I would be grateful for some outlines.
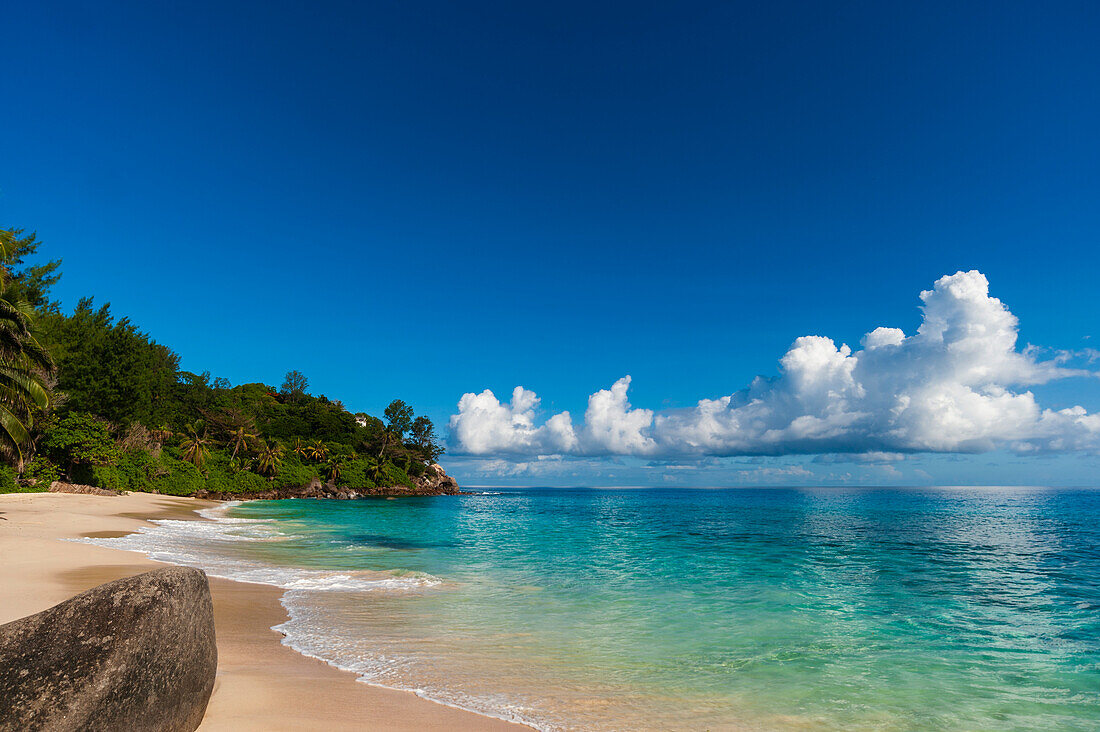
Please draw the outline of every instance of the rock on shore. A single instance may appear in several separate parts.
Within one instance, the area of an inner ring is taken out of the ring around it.
[[[89,485],[68,483],[60,481],[53,481],[49,487],[47,492],[56,493],[63,493],[92,495],[115,496],[121,495],[118,491]]]
[[[100,585],[45,611],[0,626],[0,730],[154,730],[168,732],[191,732],[201,723],[214,683],[217,661],[212,603],[206,574],[194,568],[170,567]]]
[[[436,462],[424,469],[426,471],[416,480],[418,491],[424,493],[453,495],[460,493],[460,489],[455,479],[447,475],[443,467]]]

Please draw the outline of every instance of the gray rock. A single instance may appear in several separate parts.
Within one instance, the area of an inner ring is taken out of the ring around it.
[[[168,567],[101,585],[37,614],[0,626],[0,730],[147,730],[192,732],[200,724],[213,687],[217,664],[212,602],[205,573],[193,568]]]
[[[424,492],[429,492],[439,494],[460,494],[460,489],[456,481],[451,476],[447,475],[443,467],[436,462],[427,467],[422,475],[416,481],[419,489]]]
[[[60,481],[53,481],[48,489],[48,492],[59,493],[86,494],[91,495],[114,496],[121,495],[118,491],[110,489],[106,489],[88,485],[78,484],[73,484]]]

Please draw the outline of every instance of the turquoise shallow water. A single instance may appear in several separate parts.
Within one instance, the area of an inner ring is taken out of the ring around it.
[[[382,684],[415,690],[437,700],[557,729],[1097,730],[1100,721],[1100,491],[1010,488],[824,489],[505,490],[485,495],[387,500],[253,502],[230,508],[217,523],[199,530],[194,522],[170,522],[137,537],[100,541],[206,567],[211,573],[283,585],[292,619],[283,627],[288,643]]]

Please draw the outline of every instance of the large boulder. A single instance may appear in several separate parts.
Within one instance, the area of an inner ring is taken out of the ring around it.
[[[212,603],[206,574],[194,568],[168,567],[101,585],[40,613],[0,626],[0,730],[147,730],[192,732],[202,720],[214,683],[217,661]]]
[[[89,485],[68,483],[60,481],[54,481],[48,488],[48,492],[110,496],[116,496],[120,495],[119,491]]]
[[[455,479],[447,475],[443,467],[436,462],[426,467],[424,472],[417,480],[417,486],[421,491],[439,494],[460,494],[460,489]]]

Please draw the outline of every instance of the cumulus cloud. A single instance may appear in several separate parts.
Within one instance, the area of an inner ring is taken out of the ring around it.
[[[643,455],[656,451],[657,446],[653,438],[645,433],[651,429],[654,419],[654,411],[642,409],[632,409],[626,395],[632,378],[626,375],[614,383],[610,389],[600,390],[589,397],[583,425],[576,428],[568,411],[553,415],[541,426],[535,427],[535,417],[539,399],[533,392],[520,387],[515,387],[510,403],[501,403],[491,390],[463,395],[458,404],[459,413],[450,419],[452,439],[461,453],[474,455],[511,454]]]
[[[988,279],[977,270],[941,277],[930,290],[920,292],[922,323],[912,336],[894,327],[877,327],[861,338],[859,351],[822,336],[799,336],[779,361],[778,376],[757,378],[745,388],[717,399],[701,399],[694,408],[655,411],[633,407],[628,400],[629,375],[591,395],[581,424],[566,411],[539,422],[537,395],[517,386],[509,403],[501,403],[491,391],[464,394],[450,423],[455,451],[475,455],[630,455],[657,458],[792,454],[954,452],[973,453],[1005,448],[1018,452],[1100,451],[1100,416],[1078,407],[1059,410],[1043,409],[1027,387],[1070,376],[1097,375],[1093,370],[1068,368],[1064,351],[1044,360],[1042,348],[1017,348],[1018,320],[999,299],[990,296]]]

